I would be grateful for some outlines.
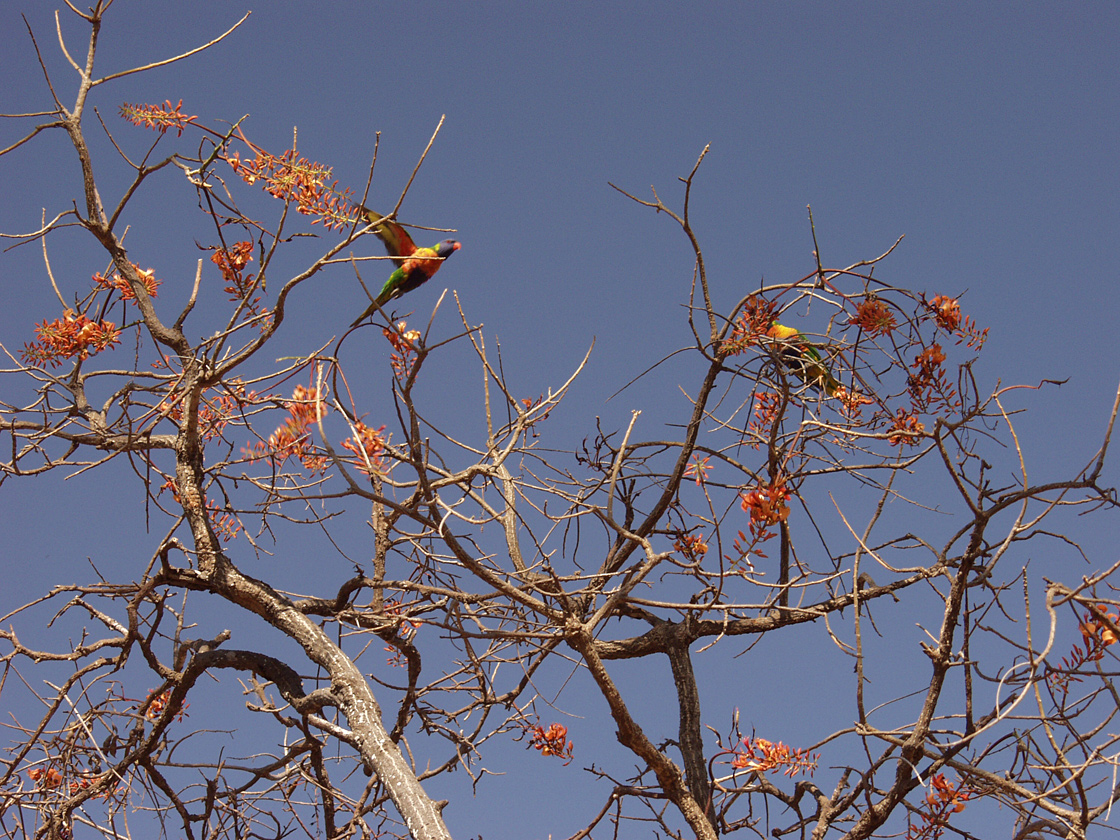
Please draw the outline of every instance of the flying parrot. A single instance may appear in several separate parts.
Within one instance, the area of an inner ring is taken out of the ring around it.
[[[390,301],[417,288],[427,281],[440,269],[444,260],[461,247],[461,243],[455,240],[445,240],[433,246],[417,248],[409,234],[400,224],[388,219],[381,220],[383,215],[362,206],[361,211],[368,223],[374,224],[373,231],[382,241],[397,267],[385,283],[377,297],[351,325],[355,326]]]
[[[818,386],[829,397],[834,396],[844,386],[833,376],[816,346],[809,342],[795,329],[774,322],[767,333],[768,337],[780,343],[779,356],[786,367],[806,384]]]

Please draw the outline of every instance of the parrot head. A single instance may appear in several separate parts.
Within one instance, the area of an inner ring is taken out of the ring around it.
[[[461,249],[461,244],[459,241],[447,239],[437,244],[434,249],[438,257],[445,258],[449,257],[455,251]]]

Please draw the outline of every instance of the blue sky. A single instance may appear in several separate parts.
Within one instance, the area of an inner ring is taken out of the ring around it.
[[[457,290],[469,315],[502,343],[506,371],[528,395],[562,382],[595,339],[591,364],[558,422],[575,443],[598,415],[617,427],[637,408],[661,419],[678,394],[672,378],[644,382],[606,403],[621,385],[688,339],[684,314],[693,262],[687,241],[670,221],[623,198],[608,182],[647,198],[652,184],[669,205],[680,206],[680,184],[705,146],[711,144],[693,189],[693,223],[704,248],[717,304],[726,309],[761,281],[794,280],[813,268],[806,206],[812,204],[823,261],[835,267],[875,256],[906,237],[880,271],[893,284],[962,297],[963,310],[992,331],[977,374],[987,386],[1069,378],[1069,383],[1022,398],[1020,428],[1037,476],[1065,474],[1095,451],[1118,382],[1116,232],[1120,223],[1120,6],[1103,3],[441,3],[262,3],[238,31],[207,54],[99,89],[93,100],[116,136],[144,143],[115,113],[121,102],[183,101],[183,110],[209,121],[239,119],[254,142],[279,152],[297,127],[300,151],[361,193],[377,131],[382,141],[369,204],[382,209],[394,201],[442,114],[447,120],[401,211],[402,220],[457,229],[463,248],[437,278],[408,301],[424,316],[445,286]],[[155,537],[131,532],[118,506],[142,499],[137,488],[106,495],[88,476],[63,486],[50,478],[7,484],[0,492],[0,525],[10,535],[4,552],[19,584],[0,599],[3,612],[13,591],[61,580],[81,557],[147,551]],[[215,37],[246,11],[235,3],[117,2],[103,30],[98,68],[104,74],[174,55]],[[76,168],[59,132],[0,160],[0,231],[29,231],[77,197]],[[64,101],[73,101],[74,78],[59,56],[50,3],[9,0],[0,11],[2,112],[46,111],[50,101],[19,13],[26,15]],[[170,177],[140,197],[129,241],[136,262],[157,267],[172,300],[190,288],[201,222],[168,210],[169,200],[194,206],[186,185]],[[23,248],[0,256],[0,340],[11,349],[31,339],[30,323],[56,314],[38,250]],[[351,275],[341,272],[294,297],[293,349],[341,333],[367,300]],[[56,271],[78,288],[105,260],[75,238],[51,256]],[[484,796],[446,814],[458,835],[490,835]],[[1097,569],[1115,561],[1114,534],[1085,533]],[[85,54],[86,31],[63,6],[64,27],[71,52]],[[108,191],[121,184],[106,142],[94,141]],[[58,504],[74,504],[79,535],[51,524]],[[533,836],[571,832],[560,808],[557,824],[531,823]],[[710,722],[722,728],[729,700],[720,694]],[[0,148],[22,135],[9,121]]]

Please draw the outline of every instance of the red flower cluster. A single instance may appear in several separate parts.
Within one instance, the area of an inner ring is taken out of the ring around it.
[[[1109,613],[1103,604],[1098,606],[1081,621],[1079,627],[1084,643],[1084,648],[1078,645],[1073,646],[1070,654],[1062,659],[1061,667],[1053,671],[1048,678],[1051,685],[1058,691],[1066,692],[1072,683],[1082,681],[1075,673],[1091,662],[1103,660],[1105,648],[1118,642],[1118,637],[1113,628],[1120,625],[1120,613]]]
[[[779,479],[770,485],[746,492],[740,492],[741,507],[750,517],[748,529],[750,537],[740,529],[733,543],[733,555],[726,557],[733,566],[741,562],[753,567],[749,559],[751,554],[764,559],[766,554],[759,550],[760,545],[775,537],[776,533],[770,528],[785,521],[790,516],[790,509],[787,503],[791,494],[783,479]]]
[[[249,241],[240,241],[229,247],[217,249],[210,259],[220,270],[224,277],[228,279],[241,272],[252,259],[252,251],[253,243]]]
[[[775,304],[751,294],[746,301],[740,314],[735,320],[730,336],[720,349],[723,355],[737,355],[755,345],[760,337],[767,333],[774,321]]]
[[[311,472],[323,472],[327,466],[327,459],[315,452],[309,428],[327,413],[328,406],[316,388],[299,385],[294,388],[292,398],[283,403],[290,416],[269,438],[267,442],[259,442],[244,452],[251,460],[270,458],[278,467],[289,457],[298,458]]]
[[[925,349],[916,357],[912,367],[917,368],[919,372],[917,376],[927,380],[933,377],[936,372],[947,358],[939,343],[935,343]]]
[[[50,768],[34,768],[28,771],[28,777],[41,788],[50,790],[60,786],[63,779],[62,774],[51,766]]]
[[[758,436],[750,445],[757,450],[760,445],[759,440],[768,438],[778,414],[782,401],[782,395],[771,391],[755,392],[753,415],[748,427],[751,432]]]
[[[911,366],[916,370],[909,375],[907,385],[914,413],[921,411],[931,411],[939,404],[952,411],[960,406],[960,400],[954,388],[949,384],[943,365],[946,355],[939,343],[933,343],[919,354]]]
[[[684,473],[684,477],[694,479],[697,486],[702,486],[706,480],[708,472],[711,470],[710,462],[710,457],[706,456],[702,458],[695,454],[692,460],[686,467]]]
[[[406,379],[411,373],[415,360],[416,345],[421,336],[419,331],[413,330],[406,331],[407,322],[402,320],[394,328],[388,327],[382,328],[383,335],[395,349],[390,358],[390,362],[395,375],[399,380]]]
[[[120,115],[135,125],[156,130],[163,134],[172,129],[177,130],[177,136],[181,136],[185,126],[197,120],[197,115],[185,115],[181,113],[182,99],[175,106],[167,99],[163,105],[132,104],[124,103],[120,108]]]
[[[959,328],[961,320],[961,312],[959,302],[955,299],[945,296],[937,295],[928,303],[934,314],[938,326],[948,332],[954,332]]]
[[[897,328],[897,323],[887,304],[875,297],[868,297],[858,305],[856,314],[850,318],[849,323],[857,326],[872,337],[889,334]]]
[[[313,224],[322,221],[326,229],[343,228],[353,223],[361,210],[350,201],[351,189],[337,190],[337,181],[328,182],[332,174],[331,168],[298,156],[294,149],[290,149],[278,156],[256,148],[257,155],[254,159],[242,162],[237,154],[226,159],[238,175],[250,185],[262,180],[262,187],[274,197],[295,202],[299,213],[315,217]]]
[[[928,810],[917,811],[920,822],[916,824],[910,819],[907,836],[908,840],[938,840],[943,834],[951,814],[963,811],[972,793],[963,786],[955,786],[944,778],[944,774],[935,774],[930,781],[930,791],[925,797]]]
[[[781,768],[784,775],[792,777],[798,773],[814,773],[820,756],[811,756],[807,750],[794,749],[779,742],[772,742],[763,738],[743,737],[741,750],[735,752],[731,767],[758,772],[772,772]]]
[[[55,790],[61,786],[64,778],[61,772],[53,767],[44,768],[38,767],[27,771],[28,778],[42,790]],[[69,794],[73,796],[91,787],[100,778],[97,774],[80,773],[67,787]],[[108,798],[116,792],[116,788],[111,788],[98,794],[98,798]]]
[[[43,322],[35,327],[38,341],[25,345],[22,356],[27,363],[40,367],[46,364],[58,366],[66,359],[74,357],[83,360],[120,343],[119,331],[113,322],[105,320],[93,321],[84,315],[76,315],[67,308],[62,318]]]
[[[979,329],[973,320],[968,316],[962,316],[959,303],[956,299],[938,295],[926,304],[933,313],[938,326],[947,332],[957,335],[958,339],[957,343],[966,342],[969,347],[980,350],[987,338],[988,328]]]
[[[244,269],[253,258],[252,253],[253,243],[249,241],[241,241],[227,248],[218,248],[210,259],[219,269],[225,282],[223,289],[232,301],[246,303],[244,313],[249,317],[255,317],[264,311],[260,304],[261,296],[249,297],[257,288],[255,281],[256,274],[245,274]],[[263,321],[258,326],[263,330],[266,325]]]
[[[693,561],[697,561],[705,556],[709,549],[708,545],[701,534],[683,534],[674,542],[674,548],[679,551]]]
[[[741,508],[750,515],[752,533],[756,526],[763,528],[783,522],[788,518],[790,511],[787,502],[791,495],[783,480],[779,480],[766,487],[760,487],[747,493],[740,493]]]
[[[97,289],[113,289],[118,292],[122,300],[129,301],[135,301],[135,296],[133,290],[126,279],[115,271],[111,276],[107,277],[99,273],[92,274],[92,279]],[[155,277],[153,269],[144,270],[134,263],[132,265],[145,289],[148,296],[156,298],[161,281]]]
[[[368,473],[367,462],[377,472],[382,472],[381,455],[385,448],[386,440],[382,435],[385,429],[384,425],[376,429],[371,428],[361,421],[355,421],[354,428],[357,432],[357,437],[348,438],[341,443],[342,447],[358,455],[358,459],[355,465],[359,471]]]
[[[156,695],[153,689],[148,692],[149,702],[145,715],[149,721],[156,721],[163,713],[166,709],[171,697],[172,689],[169,688]],[[186,715],[186,710],[190,704],[183,704],[176,716],[176,720],[181,721]]]
[[[905,445],[916,446],[920,441],[921,437],[925,430],[924,424],[919,421],[915,415],[907,414],[903,409],[899,409],[893,420],[893,425],[888,437],[888,443],[899,446]]]
[[[528,748],[537,749],[543,756],[554,756],[566,759],[565,765],[569,764],[573,758],[573,751],[574,747],[572,741],[566,741],[567,731],[566,727],[557,723],[552,723],[545,731],[539,724],[530,728],[532,735]]]

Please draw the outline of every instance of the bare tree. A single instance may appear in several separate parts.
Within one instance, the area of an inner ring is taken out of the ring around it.
[[[173,105],[123,105],[122,116],[157,135],[107,133],[132,180],[114,202],[104,203],[83,121],[93,88],[196,53],[100,78],[92,69],[106,3],[79,14],[92,29],[88,49],[73,105],[55,97],[46,119],[0,153],[10,159],[45,130],[65,131],[81,168],[81,200],[13,240],[38,246],[64,314],[37,325],[37,340],[8,355],[0,423],[8,439],[3,479],[125,467],[142,487],[152,537],[150,559],[127,579],[62,583],[3,616],[2,691],[14,710],[33,694],[42,711],[14,716],[0,774],[0,823],[8,836],[69,837],[81,822],[110,837],[147,836],[450,836],[423,782],[461,768],[483,792],[492,743],[520,739],[544,757],[571,762],[575,747],[535,688],[538,677],[574,667],[590,679],[636,772],[625,778],[596,765],[584,769],[603,783],[602,803],[586,805],[576,837],[616,835],[632,819],[670,837],[711,837],[736,831],[779,837],[941,836],[962,812],[997,804],[1015,817],[1014,837],[1085,837],[1118,798],[1111,724],[1120,704],[1110,677],[1120,613],[1112,589],[1118,565],[1068,582],[1043,581],[1044,603],[1034,602],[1024,547],[1045,540],[1079,553],[1073,512],[1115,511],[1115,492],[1100,485],[1115,406],[1093,460],[1058,481],[1029,481],[1005,387],[983,394],[971,370],[987,335],[950,295],[925,296],[881,279],[891,251],[840,270],[815,264],[803,278],[761,286],[721,313],[688,210],[701,156],[687,178],[680,212],[657,197],[633,200],[674,220],[697,258],[689,300],[691,378],[677,383],[653,367],[668,393],[685,392],[690,409],[665,434],[647,439],[638,411],[624,429],[592,428],[574,452],[551,447],[549,421],[587,361],[535,399],[522,399],[468,314],[442,297],[423,331],[382,311],[392,393],[366,393],[347,371],[370,356],[351,350],[362,329],[276,364],[272,350],[295,289],[315,277],[361,271],[371,226],[351,194],[293,148],[275,156],[251,142],[240,123],[211,125]],[[853,698],[816,686],[828,736],[796,747],[741,729],[733,709],[701,710],[696,650],[742,651],[764,638],[784,645],[809,623],[825,626],[835,653],[855,669]],[[159,297],[159,271],[134,264],[122,240],[134,197],[172,177],[189,180],[211,235],[192,281],[187,304],[176,312]],[[370,558],[343,581],[317,574],[299,594],[244,572],[246,560],[295,552],[292,534],[309,527],[330,545],[368,524]],[[233,724],[186,710],[206,685],[239,685],[261,746],[235,761],[210,734]],[[446,425],[421,388],[439,365],[480,382],[485,434]],[[667,658],[680,718],[670,739],[633,711],[640,688],[617,677],[619,659],[662,671]],[[89,289],[68,288],[53,276],[48,245],[74,226],[92,237],[109,259]],[[927,629],[926,643],[906,652],[909,690],[877,687],[879,625],[892,626],[902,614]],[[229,299],[217,325],[195,305],[216,271]],[[320,250],[293,269],[306,242],[306,218],[321,226]],[[367,673],[383,648],[396,666],[392,682]],[[50,647],[50,623],[78,632],[77,643]],[[281,635],[256,642],[249,612]],[[1062,644],[1061,626],[1080,628],[1081,645]]]

